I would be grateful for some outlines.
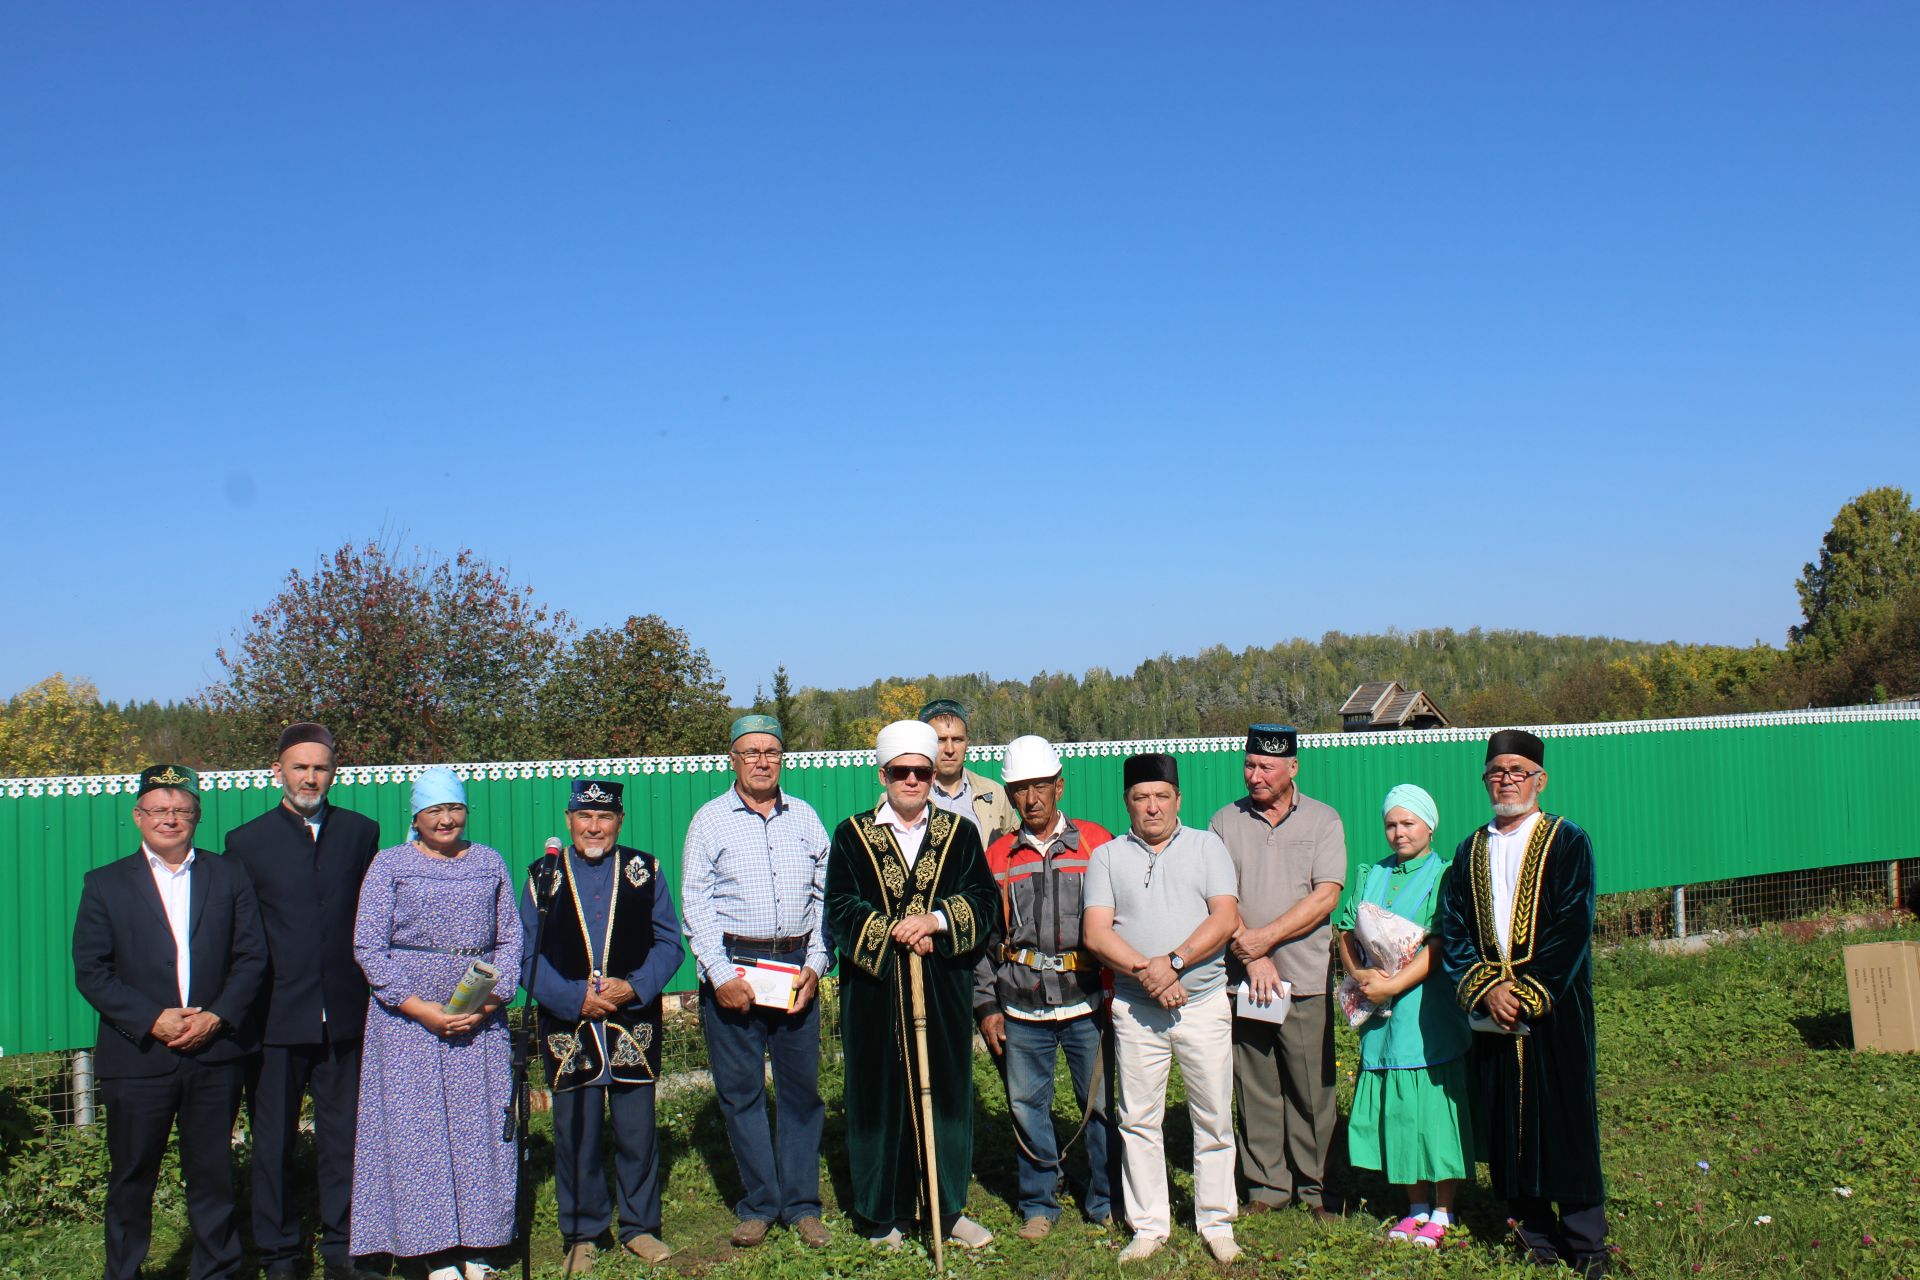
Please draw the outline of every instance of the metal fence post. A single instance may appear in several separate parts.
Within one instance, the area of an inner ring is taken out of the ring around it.
[[[73,1122],[76,1127],[88,1127],[94,1124],[96,1119],[96,1100],[93,1055],[90,1050],[79,1050],[72,1055],[71,1076],[71,1088],[73,1100]]]
[[[1672,889],[1672,910],[1674,921],[1674,936],[1679,940],[1687,937],[1685,885],[1678,885]]]

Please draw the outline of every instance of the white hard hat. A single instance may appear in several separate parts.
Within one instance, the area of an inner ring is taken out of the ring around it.
[[[1024,735],[1013,740],[1006,746],[1002,774],[1002,782],[1008,785],[1020,782],[1053,778],[1062,772],[1061,761],[1054,747],[1045,739],[1037,735]]]

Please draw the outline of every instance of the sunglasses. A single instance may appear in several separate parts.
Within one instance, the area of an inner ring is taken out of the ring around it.
[[[930,782],[935,774],[932,766],[903,766],[894,765],[886,767],[886,775],[889,781],[898,783],[913,780],[923,782]]]

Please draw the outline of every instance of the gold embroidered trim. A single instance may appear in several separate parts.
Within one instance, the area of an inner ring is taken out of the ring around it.
[[[1516,885],[1514,906],[1510,927],[1509,963],[1517,965],[1531,960],[1537,933],[1537,921],[1548,848],[1563,819],[1555,817],[1550,820],[1543,814],[1542,819],[1536,823],[1523,858]]]
[[[948,898],[944,909],[947,917],[950,936],[956,953],[962,953],[972,950],[976,943],[976,922],[972,906],[965,898],[957,895]]]
[[[1551,1007],[1551,997],[1542,983],[1530,976],[1521,976],[1514,983],[1514,993],[1529,1018],[1536,1018],[1548,1012]]]
[[[599,953],[595,955],[593,940],[587,924],[572,865],[572,850],[570,846],[561,852],[566,872],[566,879],[577,920],[588,955],[591,970],[590,977],[596,984],[604,974],[603,968],[610,951],[619,897],[617,890],[609,894],[608,909],[605,933]],[[619,852],[617,847],[611,854],[618,864]]]
[[[556,1080],[560,1077],[584,1069],[584,1064],[577,1061],[581,1047],[578,1037],[572,1034],[556,1032],[548,1035],[546,1039],[546,1049],[556,1060],[555,1074]]]
[[[854,947],[852,958],[857,965],[878,977],[880,972],[889,932],[888,919],[877,912],[871,912],[862,925]]]

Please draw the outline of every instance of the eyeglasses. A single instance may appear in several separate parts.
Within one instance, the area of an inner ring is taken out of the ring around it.
[[[1530,770],[1515,768],[1492,768],[1482,774],[1484,782],[1506,781],[1523,782],[1544,772],[1538,769]]]
[[[886,770],[887,779],[891,782],[903,782],[911,780],[929,783],[935,775],[932,766],[888,766]]]
[[[743,762],[752,763],[767,762],[772,763],[781,761],[784,751],[778,747],[773,749],[735,750],[731,753]]]
[[[157,821],[176,819],[190,821],[197,819],[198,808],[187,807],[153,808],[136,806],[135,811]]]

